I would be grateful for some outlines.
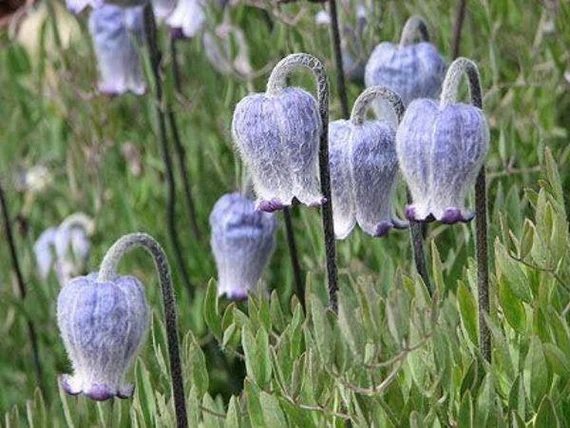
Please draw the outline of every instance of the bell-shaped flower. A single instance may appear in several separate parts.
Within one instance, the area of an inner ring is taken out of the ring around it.
[[[415,100],[408,107],[397,132],[396,149],[401,170],[411,192],[413,203],[406,208],[407,219],[419,221],[429,221],[436,220],[446,224],[452,224],[459,221],[468,222],[475,215],[464,206],[467,192],[473,185],[482,166],[489,147],[489,128],[482,109],[472,105],[450,101],[447,94],[454,89],[446,90],[448,80],[455,80],[455,88],[461,75],[451,71],[458,64],[463,64],[458,60],[450,67],[440,102],[428,99]]]
[[[366,89],[356,101],[350,120],[338,120],[330,123],[329,130],[331,187],[333,203],[333,218],[335,235],[337,239],[347,238],[357,222],[366,234],[378,237],[384,236],[392,227],[401,228],[407,227],[407,223],[396,218],[392,205],[396,186],[398,171],[398,163],[395,146],[396,129],[391,121],[385,119],[365,120],[370,103],[380,96],[391,95],[402,111],[403,107],[396,94],[379,87]]]
[[[429,42],[429,37],[425,23],[419,17],[413,17],[408,20],[403,30],[400,43],[382,42],[372,52],[365,69],[365,87],[384,86],[398,93],[406,106],[413,100],[419,98],[436,98],[440,92],[446,69],[445,61],[433,44]],[[382,115],[381,111],[386,109],[386,103],[376,103],[377,114]],[[417,33],[423,40],[418,43],[411,43]]]
[[[91,13],[89,20],[89,30],[92,37],[100,75],[99,88],[100,92],[111,95],[121,95],[128,91],[141,95],[145,92],[146,86],[138,46],[141,42],[144,34],[143,13],[143,7],[129,8],[123,8],[112,5],[104,5]]]
[[[210,215],[211,235],[211,244],[217,267],[218,277],[218,295],[225,295],[230,299],[239,300],[246,299],[248,291],[252,290],[259,281],[275,247],[275,241],[276,221],[273,214],[257,211],[252,201],[238,193],[231,193],[223,196],[217,201]]]
[[[167,19],[166,22],[171,29],[176,37],[183,38],[191,38],[197,35],[202,29],[206,19],[204,0],[178,0],[178,1],[174,10]]]
[[[73,375],[63,375],[60,379],[61,385],[66,392],[73,395],[84,394],[94,400],[103,401],[114,397],[127,398],[133,394],[133,386],[125,383],[125,374],[136,356],[143,339],[149,323],[149,311],[142,285],[138,279],[132,276],[117,276],[110,281],[99,282],[96,273],[85,276],[75,278],[64,286],[59,294],[57,302],[57,320],[61,336],[73,368]]]
[[[309,206],[320,206],[324,200],[320,190],[318,159],[321,124],[317,102],[313,96],[300,88],[287,87],[272,92],[253,94],[247,96],[240,101],[235,108],[232,125],[233,139],[250,171],[257,196],[257,208],[269,212],[281,209],[297,201]]]

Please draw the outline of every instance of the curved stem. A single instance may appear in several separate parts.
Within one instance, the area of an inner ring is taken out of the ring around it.
[[[151,65],[155,85],[156,111],[158,118],[160,147],[165,167],[167,182],[168,201],[167,204],[167,222],[168,232],[173,245],[176,259],[181,275],[190,297],[193,295],[193,290],[184,264],[184,260],[176,226],[175,212],[176,204],[175,182],[171,157],[169,152],[166,128],[166,115],[164,111],[164,102],[161,83],[160,72],[160,53],[157,44],[157,37],[156,24],[152,7],[149,2],[144,8],[144,22]]]
[[[166,254],[158,242],[148,234],[140,233],[133,233],[120,237],[106,253],[100,266],[97,282],[111,281],[117,274],[118,264],[126,253],[138,247],[144,248],[153,258],[159,278],[160,285],[162,290],[163,305],[169,353],[170,366],[177,424],[179,428],[187,428],[187,417],[178,338],[176,303],[173,288],[170,269]]]
[[[460,44],[462,29],[465,17],[466,7],[466,0],[459,0],[459,3],[456,16],[453,33],[452,46],[452,58],[454,59],[458,57],[459,55]]]
[[[489,314],[490,307],[489,290],[489,270],[487,210],[486,179],[485,165],[484,164],[478,175],[475,186],[476,240],[477,271],[478,281],[479,326],[480,334],[480,347],[483,355],[487,361],[491,361],[491,335],[485,320],[485,313]],[[467,75],[469,83],[471,102],[473,106],[482,109],[482,90],[479,72],[475,63],[465,58],[457,58],[449,68],[443,86],[440,102],[441,107],[456,102],[458,89],[462,76]]]
[[[4,191],[0,182],[0,209],[2,212],[2,217],[5,235],[9,250],[13,268],[15,274],[20,296],[24,302],[28,291],[27,290],[23,277],[16,249],[11,223]],[[37,336],[34,325],[30,319],[26,319],[26,323],[31,345],[34,367],[38,384],[44,395],[46,391],[43,378],[43,372],[39,356],[39,348]]]
[[[376,99],[380,98],[389,102],[395,112],[398,122],[400,122],[405,110],[404,106],[399,95],[390,89],[382,86],[374,86],[369,88],[368,88],[360,94],[354,104],[350,120],[355,125],[362,125],[366,119],[366,115],[372,104]]]
[[[80,212],[69,215],[63,220],[59,227],[63,229],[67,228],[80,227],[84,229],[88,236],[93,235],[95,228],[95,223],[92,218],[85,214]]]
[[[293,70],[300,67],[308,68],[314,75],[317,89],[317,99],[321,121],[321,126],[319,156],[319,164],[321,191],[325,199],[321,209],[323,226],[330,305],[336,312],[337,308],[338,276],[336,261],[336,245],[334,235],[332,209],[332,201],[330,183],[328,139],[328,131],[329,85],[327,75],[323,64],[314,56],[303,53],[296,53],[288,56],[280,61],[273,70],[268,80],[267,87],[267,95],[274,96],[286,86],[287,76]]]
[[[397,93],[385,87],[379,86],[375,86],[367,89],[358,97],[354,104],[351,116],[351,122],[355,125],[362,125],[366,118],[366,114],[374,101],[378,98],[384,99],[390,103],[396,115],[399,124],[403,116],[405,109],[400,97]],[[432,289],[426,265],[426,261],[423,242],[422,224],[415,221],[409,221],[412,247],[416,269],[431,295]],[[411,203],[411,196],[408,189],[407,194],[408,203]]]
[[[421,41],[425,42],[429,42],[430,38],[426,23],[421,17],[417,16],[411,16],[406,22],[401,34],[400,43],[400,47],[402,47],[410,44],[414,41],[416,37],[419,37]]]
[[[343,118],[348,119],[349,115],[348,99],[347,97],[345,79],[345,75],[343,67],[343,55],[341,47],[341,40],[339,26],[337,9],[336,4],[336,0],[328,0],[329,7],[329,11],[331,18],[331,42],[334,54],[336,70],[337,72],[337,88],[341,104],[341,109]]]

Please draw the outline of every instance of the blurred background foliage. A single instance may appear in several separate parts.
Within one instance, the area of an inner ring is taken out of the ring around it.
[[[72,17],[59,2],[53,2],[61,43],[58,47],[46,4],[40,1],[31,12],[6,26],[0,37],[0,178],[7,190],[10,213],[16,224],[16,239],[29,294],[23,303],[18,297],[4,235],[0,236],[0,416],[6,426],[172,426],[174,419],[157,280],[147,255],[137,252],[128,257],[121,268],[142,278],[155,315],[149,337],[130,377],[136,380],[135,400],[99,404],[61,394],[55,376],[70,369],[56,326],[55,303],[60,286],[54,276],[44,282],[37,277],[32,248],[40,232],[78,210],[95,217],[96,228],[88,271],[94,270],[111,244],[124,233],[144,230],[159,239],[170,256],[177,290],[180,329],[184,337],[183,356],[191,426],[344,426],[349,422],[356,426],[567,426],[570,419],[570,333],[569,324],[570,281],[568,225],[570,98],[570,3],[563,1],[469,0],[460,53],[478,63],[483,83],[485,111],[491,127],[491,148],[487,163],[489,196],[492,299],[493,364],[485,363],[478,351],[473,225],[429,225],[425,240],[437,292],[432,299],[414,276],[408,232],[396,232],[384,239],[373,239],[357,231],[338,245],[341,290],[339,318],[327,311],[320,218],[316,209],[295,208],[293,214],[301,265],[307,280],[307,315],[292,294],[293,280],[283,226],[279,232],[278,247],[263,279],[272,292],[239,305],[215,300],[215,266],[209,249],[208,215],[218,197],[239,187],[242,168],[234,153],[229,129],[234,105],[250,91],[263,91],[270,68],[286,54],[304,51],[325,60],[332,85],[331,121],[340,117],[328,28],[315,25],[315,16],[324,6],[305,2],[277,6],[268,1],[235,1],[222,13],[213,1],[208,8],[207,30],[222,42],[221,23],[243,30],[251,69],[234,64],[230,73],[222,74],[206,59],[202,36],[178,44],[183,94],[174,94],[166,30],[161,29],[164,81],[180,126],[203,238],[196,240],[179,194],[177,220],[186,263],[196,294],[190,300],[177,272],[165,225],[165,174],[157,143],[153,96],[110,98],[96,94],[96,64],[84,16]],[[438,50],[449,60],[457,1],[368,1],[368,22],[361,41],[365,57],[380,40],[397,41],[404,22],[413,14],[425,17]],[[26,328],[27,319],[37,327],[46,391],[39,393]],[[348,83],[350,106],[363,88],[360,82]],[[292,82],[312,89],[311,77],[298,73]],[[339,5],[345,23],[355,19],[354,8]],[[21,181],[39,166],[43,168],[31,187]],[[234,36],[228,46],[234,58],[241,46]],[[400,213],[406,201],[403,184],[397,195]]]

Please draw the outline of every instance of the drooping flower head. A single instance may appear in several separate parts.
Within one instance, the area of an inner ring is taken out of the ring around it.
[[[89,28],[93,41],[98,64],[100,78],[99,89],[102,93],[112,95],[119,95],[129,91],[141,96],[145,92],[146,88],[141,61],[138,50],[137,44],[141,43],[144,35],[143,12],[143,7],[129,8],[123,8],[112,5],[104,5],[91,13],[89,20]]]
[[[231,193],[223,196],[217,201],[210,215],[211,235],[211,244],[216,262],[218,274],[218,294],[237,300],[246,299],[248,291],[253,289],[259,281],[275,247],[275,241],[276,221],[273,214],[255,210],[254,202],[239,193]]]
[[[94,225],[92,220],[87,216],[81,213],[77,213],[67,217],[58,227],[50,227],[40,234],[34,245],[34,253],[39,277],[43,280],[47,279],[52,269],[54,270],[61,285],[67,283],[69,279],[79,274],[85,267],[90,251],[90,243],[89,236],[94,232]]]
[[[446,68],[445,62],[435,46],[429,42],[429,35],[425,24],[419,17],[411,17],[407,22],[402,33],[400,44],[395,44],[388,42],[381,42],[372,53],[365,68],[365,87],[378,86],[384,86],[396,92],[401,98],[406,107],[413,99],[422,98],[436,98],[440,92]],[[386,107],[386,103],[377,103],[376,107],[377,111]],[[420,35],[423,40],[418,43],[412,43],[416,35]]]
[[[350,120],[338,120],[330,123],[329,130],[331,186],[333,202],[333,215],[335,235],[337,239],[344,239],[349,235],[357,222],[367,234],[378,237],[383,236],[393,227],[404,228],[408,225],[394,216],[392,202],[395,190],[398,167],[395,145],[396,130],[391,121],[384,118],[373,120],[365,120],[370,104],[380,97],[388,100],[395,110],[398,117],[402,115],[404,108],[397,94],[387,88],[371,87],[361,94],[355,103]]]
[[[202,30],[206,17],[204,0],[178,0],[175,9],[166,20],[167,23],[174,33],[175,36],[181,38],[191,38],[197,35]]]
[[[481,108],[481,91],[479,75],[476,64],[461,57],[450,66],[444,83],[440,102],[427,99],[419,99],[412,102],[407,109],[397,133],[397,143],[396,148],[401,169],[411,191],[413,202],[406,210],[406,215],[410,220],[423,221],[437,220],[447,224],[470,221],[475,214],[465,208],[465,200],[467,192],[474,183],[484,161],[489,145],[489,129],[484,113]],[[477,102],[472,105],[456,102],[457,90],[461,77],[465,72],[469,77],[472,98]]]
[[[125,383],[125,375],[140,347],[149,323],[149,311],[142,285],[137,278],[130,276],[117,276],[108,281],[99,281],[96,272],[87,276],[75,278],[64,286],[58,297],[57,306],[57,317],[60,333],[73,367],[73,375],[62,375],[60,381],[65,391],[71,395],[84,394],[93,400],[102,401],[115,397],[124,398],[131,397],[134,387]]]
[[[319,139],[322,127],[319,111],[319,104],[315,98],[303,89],[285,86],[286,75],[293,69],[302,64],[310,68],[313,64],[303,64],[298,61],[312,61],[306,54],[290,55],[275,67],[269,79],[266,92],[248,95],[239,102],[235,109],[232,124],[233,139],[251,174],[255,191],[258,198],[257,208],[269,212],[281,209],[295,202],[299,202],[309,206],[320,206],[323,202],[319,177]]]

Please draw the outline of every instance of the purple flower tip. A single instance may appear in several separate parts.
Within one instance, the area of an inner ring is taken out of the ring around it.
[[[96,401],[104,401],[113,398],[115,395],[107,385],[101,384],[94,384],[89,391],[85,395],[92,399]]]
[[[70,395],[75,396],[80,394],[80,391],[74,391],[69,384],[68,379],[69,375],[60,375],[58,378],[59,383],[66,393]]]
[[[442,217],[440,220],[441,223],[450,225],[454,224],[458,222],[462,222],[466,223],[470,221],[474,218],[474,213],[471,212],[464,216],[459,208],[454,207],[446,208]]]
[[[382,221],[377,225],[375,234],[373,235],[376,237],[382,237],[386,235],[390,230],[393,226],[391,222],[386,221]]]
[[[286,207],[285,206],[279,199],[273,199],[269,200],[263,200],[259,201],[257,205],[256,210],[261,211],[268,212],[270,213],[276,211],[281,210]]]

